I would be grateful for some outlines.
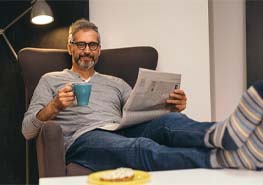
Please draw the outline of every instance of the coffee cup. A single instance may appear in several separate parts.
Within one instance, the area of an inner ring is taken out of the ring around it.
[[[82,106],[88,105],[91,92],[91,87],[93,86],[89,83],[85,82],[82,82],[78,83],[73,83],[72,86],[74,94],[76,97],[77,101],[77,105]]]

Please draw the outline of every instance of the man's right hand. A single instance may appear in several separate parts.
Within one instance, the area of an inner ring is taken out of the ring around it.
[[[66,84],[65,86],[58,91],[55,97],[47,106],[40,110],[37,114],[37,118],[41,121],[47,121],[53,119],[60,111],[73,104],[75,97],[72,88],[71,84]]]
[[[60,111],[71,105],[74,102],[75,98],[72,88],[71,84],[68,84],[66,85],[57,92],[57,94],[53,100],[54,105],[57,110]]]

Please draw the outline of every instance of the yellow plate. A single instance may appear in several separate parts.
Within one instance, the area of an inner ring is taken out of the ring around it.
[[[107,171],[102,171],[94,173],[88,176],[88,184],[91,185],[126,185],[144,185],[149,182],[150,178],[150,177],[149,173],[143,171],[135,170],[134,171],[134,178],[132,180],[126,181],[115,182],[105,181],[101,181],[100,178],[103,174],[111,172],[113,170],[105,170]]]

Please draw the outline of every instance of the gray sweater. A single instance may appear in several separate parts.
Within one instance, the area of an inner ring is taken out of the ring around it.
[[[76,102],[71,106],[61,111],[52,121],[59,123],[63,131],[65,147],[66,151],[70,146],[78,137],[84,133],[105,125],[109,123],[120,122],[122,114],[122,108],[131,92],[131,87],[121,79],[116,77],[95,73],[88,82],[92,85],[92,89],[89,104],[86,106],[77,106]],[[30,139],[36,137],[42,124],[46,124],[36,118],[36,114],[50,102],[55,96],[57,91],[67,83],[78,82],[82,81],[77,73],[72,72],[71,70],[66,69],[60,72],[54,72],[48,73],[42,76],[34,92],[29,108],[25,114],[22,126],[22,132],[26,139]]]

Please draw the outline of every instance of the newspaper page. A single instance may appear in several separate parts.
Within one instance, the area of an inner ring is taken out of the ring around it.
[[[123,113],[122,118],[120,123],[109,124],[101,128],[108,130],[115,130],[123,128],[137,124],[157,118],[161,116],[170,112],[170,108],[168,104],[166,104],[166,100],[169,98],[169,94],[176,88],[180,88],[181,78],[180,74],[169,73],[146,69],[140,68],[137,80],[135,85],[126,103],[123,108]]]

